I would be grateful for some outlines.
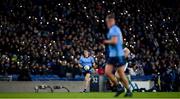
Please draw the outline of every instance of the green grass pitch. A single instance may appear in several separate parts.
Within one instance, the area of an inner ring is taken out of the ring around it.
[[[114,99],[112,98],[116,99],[112,96],[114,96],[114,93],[110,92],[97,92],[81,93],[77,93],[73,92],[69,93],[62,92],[61,94],[60,92],[54,93],[50,93],[43,92],[39,93],[0,93],[0,99],[26,99],[24,98],[33,99],[41,99],[39,98],[44,99]],[[157,99],[165,99],[163,98],[170,99],[180,99],[180,92],[155,92],[157,93],[149,92],[135,92],[134,94],[133,92],[133,97],[129,98],[123,98],[124,94],[123,94],[116,98],[125,99],[132,99],[130,98],[137,99],[152,99],[150,98]]]

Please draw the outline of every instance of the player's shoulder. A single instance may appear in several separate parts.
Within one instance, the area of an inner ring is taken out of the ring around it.
[[[120,27],[116,25],[114,25],[113,24],[112,29],[119,30],[120,30]]]
[[[120,32],[120,27],[116,26],[118,25],[113,25],[110,30],[110,32],[115,32],[113,31],[117,32]]]
[[[92,56],[89,57],[92,59],[94,59],[94,57]]]
[[[82,55],[81,54],[80,59],[83,59],[85,57]]]

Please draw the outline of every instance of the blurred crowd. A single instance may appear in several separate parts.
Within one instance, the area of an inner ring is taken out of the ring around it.
[[[177,80],[180,74],[180,46],[179,42],[180,38],[180,9],[172,2],[167,5],[171,6],[162,5],[159,0],[92,0],[88,1],[84,0],[62,0],[64,1],[56,0],[2,0],[0,4],[0,74],[19,74],[22,69],[28,69],[31,74],[56,74],[61,77],[65,77],[67,73],[71,73],[74,75],[80,75],[80,69],[78,66],[78,61],[84,49],[85,50],[89,50],[91,54],[95,59],[97,66],[102,67],[105,63],[105,47],[97,40],[106,38],[107,29],[105,25],[105,18],[107,14],[112,12],[116,14],[117,23],[120,27],[123,33],[125,46],[129,48],[134,55],[133,61],[129,61],[133,71],[133,75],[162,75],[162,81],[168,79],[165,75],[172,72],[174,78],[170,77],[171,80]]]

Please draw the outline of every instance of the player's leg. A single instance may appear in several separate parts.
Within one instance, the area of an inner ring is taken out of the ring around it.
[[[122,84],[122,82],[118,73],[118,71],[116,71],[115,74],[115,76],[119,83],[120,81]],[[128,63],[126,63],[124,68],[124,72],[125,72],[128,66]]]
[[[110,64],[106,64],[105,69],[105,75],[110,79],[113,84],[113,85],[117,85],[118,84],[117,80],[112,72],[113,72],[114,67],[112,67],[114,66]]]
[[[84,88],[83,92],[86,92],[88,87],[89,87],[90,81],[90,73],[86,73],[85,76],[84,84]]]
[[[127,79],[126,75],[124,71],[125,66],[121,66],[123,67],[119,67],[117,70],[118,75],[119,73],[120,80],[125,88],[128,89],[129,89],[129,83]]]
[[[120,80],[124,87],[126,88],[127,92],[125,96],[132,96],[131,90],[130,90],[129,86],[129,82],[124,71],[125,66],[121,66],[117,69],[118,75],[119,73]]]
[[[125,68],[126,61],[124,56],[120,57],[116,57],[116,60],[115,60],[117,64],[117,70],[116,68],[117,72],[117,73],[121,82],[126,89],[127,89],[127,93],[132,93],[131,92],[129,87],[129,83],[126,77],[125,70],[124,72]],[[115,96],[119,96],[120,93],[118,91]],[[131,94],[128,95],[130,96]]]
[[[111,81],[115,87],[117,91],[116,95],[115,96],[115,97],[120,95],[120,94],[124,92],[124,90],[121,85],[120,85],[115,77],[115,75],[111,72],[113,72],[114,66],[110,64],[107,64],[105,68],[105,73],[106,75]]]

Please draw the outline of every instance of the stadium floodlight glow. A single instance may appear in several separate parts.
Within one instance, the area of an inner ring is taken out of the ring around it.
[[[178,42],[178,38],[174,38],[177,40]]]
[[[113,6],[114,5],[117,3],[113,2]]]
[[[71,56],[72,59],[74,59],[74,56]]]
[[[74,61],[77,62],[79,61],[75,58]]]
[[[125,12],[126,13],[128,13],[127,9]]]
[[[127,41],[125,45],[126,45],[127,47],[128,43]]]
[[[87,7],[84,7],[85,10]]]
[[[55,18],[56,22],[58,19],[56,16]]]
[[[129,28],[130,32],[132,29],[133,28]]]
[[[49,43],[50,46],[53,44]]]

